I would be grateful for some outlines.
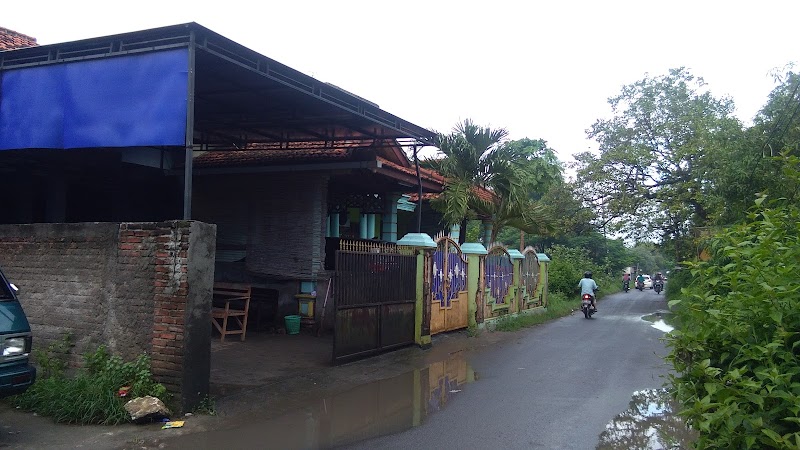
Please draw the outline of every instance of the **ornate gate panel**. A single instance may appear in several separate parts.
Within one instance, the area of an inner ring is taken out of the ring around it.
[[[506,249],[501,246],[495,246],[490,249],[485,260],[485,283],[488,297],[486,301],[497,305],[504,304],[510,301],[507,297],[513,283],[513,263],[511,258]]]
[[[448,237],[442,237],[437,240],[437,248],[433,255],[432,273],[431,318],[431,334],[468,327],[468,312],[467,271],[468,265],[466,259],[457,243]]]
[[[522,293],[521,298],[522,300],[521,309],[542,306],[542,299],[538,292],[540,272],[540,267],[535,248],[529,247],[523,251],[524,259],[521,265],[521,283]]]

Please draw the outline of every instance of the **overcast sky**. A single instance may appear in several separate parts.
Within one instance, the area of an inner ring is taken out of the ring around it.
[[[584,133],[594,121],[611,113],[606,99],[619,93],[622,86],[643,78],[645,74],[662,75],[670,68],[685,66],[695,75],[703,77],[716,96],[731,96],[737,106],[737,116],[747,123],[765,102],[774,85],[770,72],[800,59],[797,33],[800,5],[798,0],[705,1],[701,0],[639,1],[419,0],[392,1],[310,0],[251,1],[233,0],[202,1],[144,0],[129,2],[44,0],[35,2],[3,2],[0,6],[0,26],[33,36],[43,45],[194,21],[271,58],[325,82],[330,82],[378,104],[381,108],[415,124],[445,132],[467,117],[482,125],[508,128],[512,138],[544,138],[565,162],[575,153],[597,147]]]

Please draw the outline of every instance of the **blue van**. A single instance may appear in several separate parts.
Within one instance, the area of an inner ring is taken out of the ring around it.
[[[36,369],[30,365],[29,356],[32,345],[32,335],[30,326],[16,295],[18,289],[6,279],[1,270],[0,273],[0,398],[23,392],[34,383],[36,376]]]

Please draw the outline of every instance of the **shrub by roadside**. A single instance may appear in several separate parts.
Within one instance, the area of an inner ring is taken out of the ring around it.
[[[82,424],[116,424],[129,422],[129,416],[122,406],[132,398],[149,395],[167,401],[167,392],[164,386],[153,381],[148,357],[142,354],[134,361],[126,362],[119,357],[110,354],[104,346],[99,347],[96,351],[85,355],[85,364],[73,377],[66,374],[66,359],[69,337],[51,346],[47,350],[35,352],[35,357],[40,369],[40,377],[25,393],[11,397],[7,400],[14,406],[45,416],[52,417],[55,422]]]
[[[685,407],[681,413],[692,427],[701,432],[696,448],[800,448],[800,360],[796,357],[800,346],[797,274],[800,270],[800,208],[784,199],[766,208],[758,207],[750,214],[748,223],[729,228],[713,238],[710,246],[712,257],[711,261],[686,264],[693,280],[683,291],[681,298],[669,303],[684,326],[668,335],[671,352],[668,358],[677,373],[670,378],[676,396]]]

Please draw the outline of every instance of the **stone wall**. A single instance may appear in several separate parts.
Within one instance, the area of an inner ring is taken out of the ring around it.
[[[74,344],[69,365],[76,367],[82,363],[82,355],[104,344],[115,354],[130,360],[144,351],[151,356],[153,372],[156,378],[179,396],[184,406],[188,407],[207,394],[210,369],[210,310],[216,229],[214,225],[190,221],[169,221],[154,223],[93,223],[0,225],[0,265],[8,278],[20,288],[20,299],[33,330],[35,348],[42,349],[69,334]]]

